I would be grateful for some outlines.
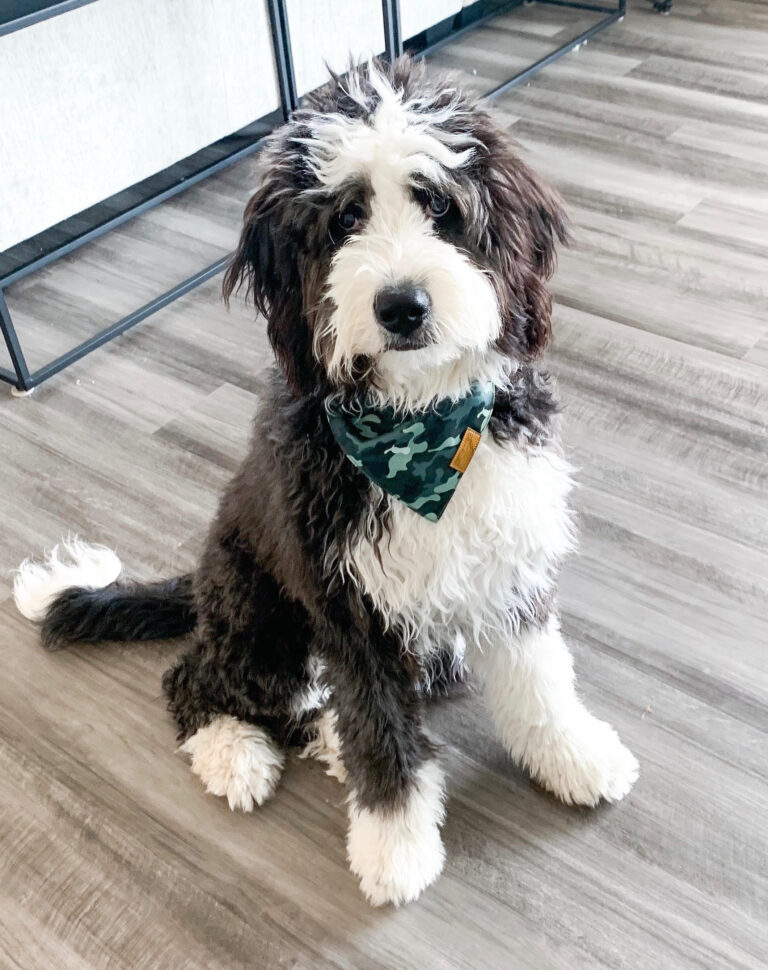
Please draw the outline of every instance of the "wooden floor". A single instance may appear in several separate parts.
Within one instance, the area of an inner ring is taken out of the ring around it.
[[[476,698],[452,701],[430,713],[450,781],[446,872],[418,903],[398,911],[368,909],[346,867],[344,790],[316,765],[292,759],[275,799],[252,816],[237,815],[201,789],[174,748],[174,733],[158,683],[174,645],[112,646],[46,654],[9,600],[11,567],[69,530],[116,547],[131,573],[146,578],[191,568],[217,497],[243,451],[266,353],[262,330],[240,304],[225,312],[215,279],[22,400],[0,396],[0,967],[20,970],[285,968],[542,970],[759,968],[768,965],[768,665],[766,661],[768,602],[768,4],[755,0],[675,0],[673,17],[657,17],[646,0],[634,0],[627,20],[497,103],[531,160],[561,188],[570,206],[578,240],[557,274],[557,340],[549,361],[560,379],[569,451],[578,469],[581,551],[563,570],[562,604],[583,693],[594,710],[614,723],[641,762],[641,778],[626,803],[593,811],[567,810],[534,788],[506,759]],[[232,247],[253,164],[245,162],[11,289],[8,298],[34,363],[40,363]],[[488,88],[568,35],[584,18],[564,8],[526,7],[440,52],[433,60],[465,69],[472,83]]]

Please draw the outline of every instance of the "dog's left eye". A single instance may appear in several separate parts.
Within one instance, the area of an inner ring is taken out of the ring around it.
[[[337,220],[340,228],[346,233],[356,230],[361,224],[364,214],[362,207],[357,203],[351,203],[337,215]]]
[[[430,195],[426,203],[425,208],[428,215],[434,219],[438,219],[446,215],[451,205],[451,201],[448,197],[436,195]]]
[[[422,188],[415,188],[414,193],[416,200],[424,210],[426,215],[433,220],[439,220],[447,215],[451,209],[452,201],[450,197],[437,194]]]

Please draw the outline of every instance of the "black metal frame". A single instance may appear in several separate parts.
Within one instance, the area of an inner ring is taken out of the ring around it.
[[[242,148],[203,168],[176,184],[144,201],[130,207],[99,225],[1,277],[0,282],[0,327],[14,370],[0,367],[0,382],[10,383],[17,393],[28,393],[49,378],[209,279],[224,269],[230,257],[220,258],[147,303],[38,369],[30,371],[16,331],[4,293],[5,288],[135,217],[151,209],[211,175],[257,151],[264,140],[263,135]],[[282,119],[286,120],[297,103],[296,91],[285,0],[267,0],[280,96]],[[49,17],[93,0],[71,0],[43,12]],[[46,18],[41,15],[34,22]]]
[[[267,0],[268,4],[274,55],[281,101],[286,121],[288,116],[296,107],[298,103],[287,9],[286,0]]]
[[[385,54],[390,61],[401,55],[403,51],[403,42],[401,34],[401,26],[399,0],[382,0],[382,8],[385,42]]]
[[[0,380],[13,385],[17,393],[27,393],[52,376],[217,274],[226,266],[229,256],[221,258],[39,369],[30,372],[5,299],[4,288],[175,195],[201,180],[259,149],[263,141],[262,137],[245,147],[204,168],[170,188],[124,211],[100,225],[0,278],[0,327],[15,371],[0,367]],[[541,69],[587,41],[626,14],[626,0],[616,0],[616,6],[570,0],[536,0],[543,3],[605,14],[603,18],[571,40],[487,93],[486,97],[493,99],[526,81]],[[283,119],[296,107],[298,101],[286,4],[286,0],[267,0]],[[382,0],[386,56],[391,59],[400,55],[407,46],[402,39],[399,0]],[[510,0],[487,15],[459,27],[440,40],[417,52],[416,56],[422,56],[519,4],[521,0]],[[81,5],[91,0],[69,0],[49,9],[48,17]]]
[[[85,5],[95,2],[95,0],[60,0],[45,8],[25,14],[14,16],[0,23],[0,36],[8,34]]]

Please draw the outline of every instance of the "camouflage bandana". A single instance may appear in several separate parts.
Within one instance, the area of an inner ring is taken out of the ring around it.
[[[434,522],[439,520],[469,464],[492,415],[494,400],[494,385],[490,383],[473,384],[467,396],[457,401],[446,397],[427,410],[398,414],[390,407],[377,407],[363,396],[343,403],[333,397],[326,399],[325,405],[332,433],[350,461],[375,483],[423,517]]]

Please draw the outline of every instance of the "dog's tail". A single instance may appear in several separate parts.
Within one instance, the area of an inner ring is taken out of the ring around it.
[[[106,547],[87,544],[71,537],[55,547],[42,564],[26,560],[17,571],[14,582],[14,598],[19,611],[28,618],[40,622],[43,644],[50,648],[69,642],[111,640],[144,640],[177,637],[191,630],[196,621],[191,575],[146,584],[118,581],[122,566],[116,554]]]

